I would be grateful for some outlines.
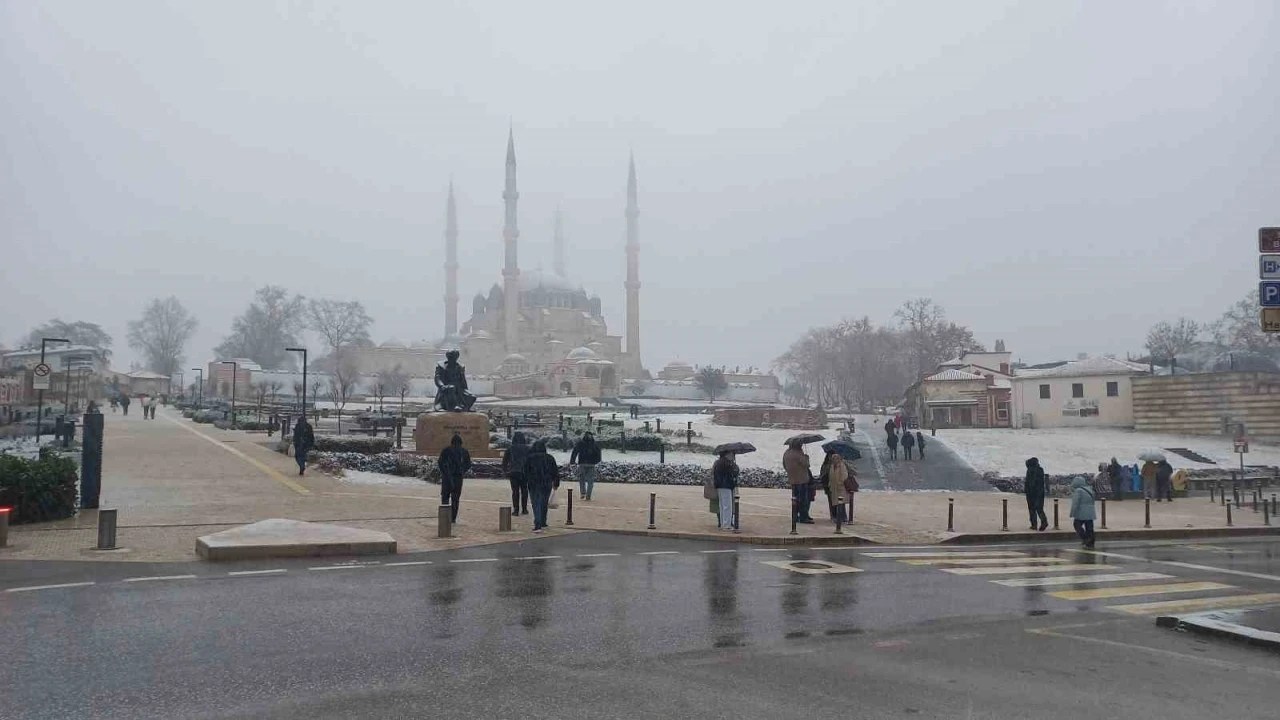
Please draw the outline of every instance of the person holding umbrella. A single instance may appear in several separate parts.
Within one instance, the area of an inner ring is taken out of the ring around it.
[[[712,469],[713,482],[718,502],[719,529],[723,531],[733,530],[733,498],[737,485],[739,470],[733,453],[726,451],[720,453]]]
[[[845,515],[845,499],[846,485],[849,475],[844,458],[838,453],[833,450],[828,450],[824,459],[820,473],[827,496],[831,517],[834,522],[847,523]]]
[[[803,444],[799,438],[791,438],[788,442],[783,458],[784,469],[787,475],[793,498],[793,511],[796,523],[813,525],[814,521],[810,516],[809,508],[810,504],[810,485],[813,479],[810,467],[810,459],[803,449]]]

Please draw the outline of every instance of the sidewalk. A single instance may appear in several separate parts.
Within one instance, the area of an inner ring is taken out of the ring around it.
[[[1280,651],[1280,607],[1198,613],[1157,617],[1156,622],[1158,626],[1212,636]]]

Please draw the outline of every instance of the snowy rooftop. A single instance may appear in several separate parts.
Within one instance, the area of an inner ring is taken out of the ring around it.
[[[962,381],[985,380],[984,376],[971,373],[956,369],[949,369],[944,371],[940,372],[926,378],[927,381],[935,382],[946,381]]]
[[[1015,379],[1056,377],[1076,377],[1102,375],[1118,375],[1143,374],[1148,371],[1147,366],[1112,358],[1100,357],[1094,357],[1081,360],[1068,362],[1050,368],[1040,369],[1022,369],[1017,371]]]

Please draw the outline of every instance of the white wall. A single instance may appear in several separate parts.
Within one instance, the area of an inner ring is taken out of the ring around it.
[[[1134,423],[1131,377],[1126,375],[1101,375],[1080,377],[1013,378],[1011,401],[1013,428],[1031,427],[1038,428],[1065,427],[1133,427]],[[1107,382],[1118,382],[1118,396],[1107,397],[1106,386]],[[1077,383],[1083,384],[1084,398],[1073,398],[1072,386]],[[1040,386],[1046,384],[1050,386],[1050,399],[1040,399]],[[1081,416],[1078,409],[1097,407],[1098,414]],[[1028,412],[1033,415],[1028,426],[1025,416]]]
[[[697,387],[691,384],[661,384],[650,382],[645,389],[643,396],[670,399],[697,400],[706,400],[707,396]],[[749,402],[778,403],[780,394],[777,389],[753,387],[732,386],[717,396],[717,400]],[[623,399],[632,396],[624,384],[619,397]]]

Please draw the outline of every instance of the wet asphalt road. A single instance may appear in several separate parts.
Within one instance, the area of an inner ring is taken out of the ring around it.
[[[10,649],[1,679],[0,717],[405,717],[446,714],[451,717],[1037,717],[1274,717],[1280,656],[1156,629],[1152,619],[1107,610],[1116,600],[1066,600],[1049,597],[1045,588],[994,585],[995,576],[965,576],[869,554],[885,548],[783,550],[588,534],[398,557],[377,564],[315,570],[341,563],[317,560],[242,564],[0,563],[0,588],[96,583],[0,594],[0,630]],[[1231,585],[1237,593],[1280,592],[1280,541],[1175,546],[1131,543],[1098,548],[1124,558],[1078,555],[1070,546],[1004,547],[1032,558],[1066,558]],[[809,575],[767,564],[809,559],[858,568],[861,572]]]

